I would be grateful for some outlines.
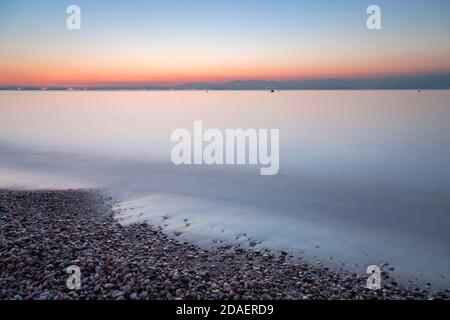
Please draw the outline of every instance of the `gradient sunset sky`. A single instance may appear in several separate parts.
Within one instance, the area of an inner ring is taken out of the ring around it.
[[[411,74],[450,73],[450,0],[403,0],[369,1],[359,0],[325,1],[321,0],[301,1],[245,1],[169,1],[119,1],[75,0],[69,1],[39,0],[20,1],[0,0],[0,85],[77,86],[153,84],[173,84],[189,82],[219,82],[254,79],[275,80],[325,78],[356,78]],[[366,9],[371,4],[380,5],[382,12],[382,31],[369,31],[366,27]],[[71,31],[66,28],[66,8],[73,3],[81,7],[81,30]]]

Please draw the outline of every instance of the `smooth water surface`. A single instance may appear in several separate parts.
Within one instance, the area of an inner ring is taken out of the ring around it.
[[[163,227],[169,232],[183,232],[179,237],[203,244],[235,241],[243,243],[261,241],[260,246],[303,252],[308,258],[342,264],[364,274],[366,265],[387,262],[394,266],[398,274],[412,280],[432,281],[434,285],[448,287],[450,278],[450,91],[285,91],[272,93],[263,91],[191,91],[7,92],[0,92],[0,187],[39,188],[96,187],[105,189],[121,201],[117,207],[117,218],[123,223],[146,221]],[[170,152],[175,143],[169,141],[172,130],[186,128],[192,131],[194,120],[202,120],[205,128],[273,128],[280,129],[280,172],[274,176],[259,176],[259,166],[176,166],[171,163]]]

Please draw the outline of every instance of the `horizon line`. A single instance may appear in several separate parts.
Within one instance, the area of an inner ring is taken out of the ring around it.
[[[367,78],[341,78],[337,77],[305,79],[273,80],[254,79],[248,80],[237,79],[224,82],[211,82],[207,81],[195,82],[188,82],[176,84],[163,84],[139,82],[133,83],[122,82],[118,81],[114,82],[102,82],[100,81],[96,84],[63,84],[59,85],[39,84],[4,84],[0,85],[0,90],[100,90],[104,89],[111,90],[196,90],[265,90],[269,89],[280,90],[353,90],[376,89],[450,89],[450,73],[446,72],[443,73],[414,74],[379,77],[375,78],[371,77]]]

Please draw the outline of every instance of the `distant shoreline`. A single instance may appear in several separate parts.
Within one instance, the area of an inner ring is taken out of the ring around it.
[[[43,88],[0,88],[0,91],[15,91],[19,92],[24,91],[36,91],[43,92],[50,91],[48,92],[59,91],[57,92],[64,91],[70,92],[103,91],[156,91],[154,92],[163,91],[230,91],[272,91],[270,90],[279,91],[446,91],[450,90],[450,86],[449,88],[434,88],[428,89],[416,88],[404,89],[398,88],[375,89],[369,88],[347,89],[302,89],[193,89],[151,89],[129,88],[61,88],[41,89]]]
[[[36,85],[24,84],[4,84],[0,86],[0,90],[80,90],[97,91],[112,90],[116,91],[127,90],[147,90],[158,91],[181,90],[270,90],[276,91],[280,90],[450,90],[450,73],[443,73],[441,74],[411,75],[376,78],[357,78],[353,79],[337,78],[312,79],[308,80],[287,80],[283,81],[271,80],[235,80],[222,83],[208,82],[196,82],[177,84],[158,84],[146,83],[102,82],[80,85],[48,85],[40,84]]]

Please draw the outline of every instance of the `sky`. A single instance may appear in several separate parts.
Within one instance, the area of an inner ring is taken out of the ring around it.
[[[292,80],[334,78],[361,78],[450,72],[450,0],[347,0],[335,1],[313,0],[309,1],[291,0],[188,1],[184,0],[141,1],[137,0],[119,1],[79,0],[62,1],[46,0],[0,0],[0,85],[81,86],[161,84],[177,84],[191,82],[220,82],[255,79],[268,80]],[[70,30],[65,26],[68,15],[65,10],[71,3],[81,7],[81,30]],[[381,30],[368,30],[366,26],[367,6],[375,4],[381,8]]]

